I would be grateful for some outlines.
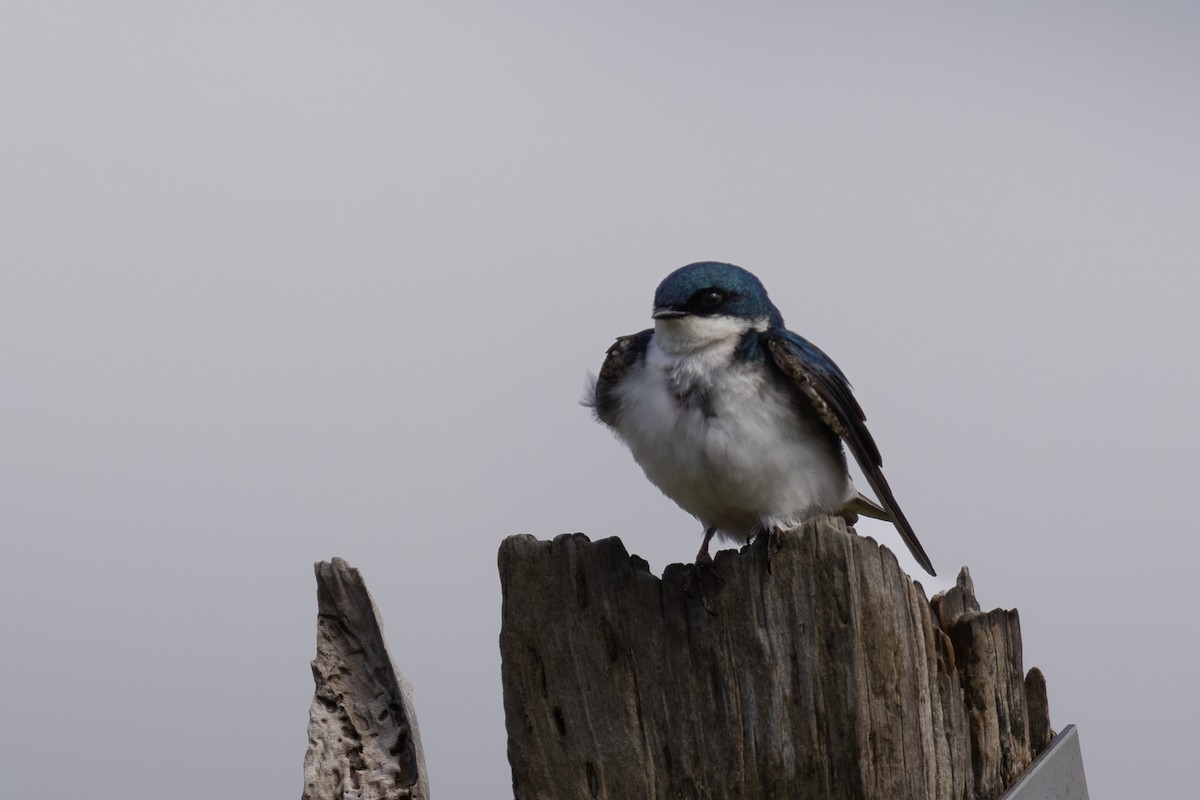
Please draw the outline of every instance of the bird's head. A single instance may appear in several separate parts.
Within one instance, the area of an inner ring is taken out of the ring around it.
[[[716,262],[698,262],[680,268],[666,277],[656,290],[653,315],[657,342],[666,351],[680,354],[694,352],[715,345],[735,347],[744,341],[744,337],[751,329],[762,331],[784,325],[780,313],[771,302],[763,285],[752,273],[734,265]]]
[[[662,281],[655,294],[653,315],[654,320],[678,320],[690,317],[712,318],[721,317],[732,318],[757,324],[765,321],[767,327],[783,326],[780,313],[770,300],[766,290],[756,276],[746,270],[731,264],[716,262],[697,262],[677,269]]]

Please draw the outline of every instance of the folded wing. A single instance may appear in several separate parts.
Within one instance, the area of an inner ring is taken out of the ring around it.
[[[915,559],[931,575],[936,575],[928,557],[899,506],[882,472],[882,459],[877,446],[865,425],[866,417],[852,393],[848,380],[834,362],[818,348],[797,334],[781,329],[772,329],[762,335],[766,349],[775,365],[793,387],[800,401],[809,403],[824,422],[841,437]]]

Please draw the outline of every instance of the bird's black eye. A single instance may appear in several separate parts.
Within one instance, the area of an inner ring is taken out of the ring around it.
[[[721,306],[725,301],[727,296],[725,292],[721,290],[712,288],[699,291],[695,297],[695,301],[700,310],[705,311],[711,311]]]

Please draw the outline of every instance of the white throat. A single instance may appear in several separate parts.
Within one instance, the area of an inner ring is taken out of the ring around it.
[[[731,316],[715,316],[707,317],[688,315],[680,318],[656,320],[654,340],[663,353],[678,356],[689,355],[711,347],[721,350],[732,349],[751,328],[764,332],[770,326],[766,317],[754,320]]]

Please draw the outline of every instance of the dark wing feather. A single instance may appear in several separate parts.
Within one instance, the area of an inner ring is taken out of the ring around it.
[[[584,404],[593,408],[596,419],[615,429],[619,420],[620,408],[619,398],[615,390],[617,386],[633,368],[644,359],[649,341],[653,333],[653,329],[647,329],[636,334],[619,337],[609,349],[598,376]]]
[[[899,506],[882,472],[882,459],[877,446],[865,425],[866,417],[852,393],[848,380],[834,362],[816,346],[794,333],[778,328],[764,333],[762,337],[774,363],[800,395],[809,402],[821,419],[843,439],[916,561],[931,575],[936,575],[928,557]]]

